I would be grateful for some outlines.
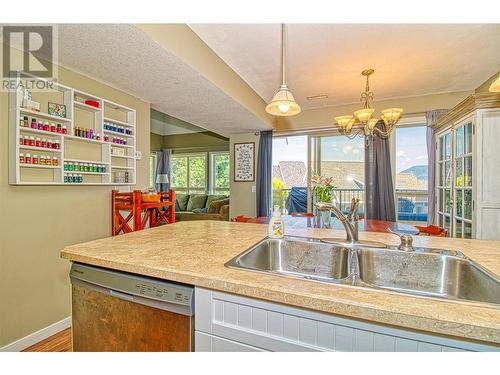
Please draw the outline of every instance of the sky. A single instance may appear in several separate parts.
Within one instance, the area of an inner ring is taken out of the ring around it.
[[[396,172],[400,172],[414,165],[423,165],[427,164],[426,132],[426,127],[415,127],[411,128],[400,128],[396,130]],[[352,140],[343,136],[333,136],[329,137],[323,137],[321,143],[323,160],[358,161],[364,161],[364,139],[358,137]],[[307,136],[292,136],[290,137],[282,137],[273,139],[273,165],[277,165],[278,161],[302,161],[307,162]]]

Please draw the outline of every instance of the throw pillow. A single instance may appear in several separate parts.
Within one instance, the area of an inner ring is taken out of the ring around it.
[[[176,211],[187,211],[187,208],[189,197],[191,197],[187,194],[180,194],[176,196],[176,208],[175,206]]]
[[[220,212],[221,207],[225,205],[229,205],[229,198],[227,198],[225,199],[211,202],[210,206],[208,208],[208,213],[212,213],[217,214]]]
[[[202,208],[204,208],[206,203],[207,198],[207,194],[191,194],[187,205],[187,211],[193,211],[193,209]]]
[[[196,213],[207,213],[208,209],[209,208],[205,207],[203,208],[197,208],[193,209],[193,211],[191,212]]]
[[[226,195],[208,195],[206,205],[207,209],[213,201],[216,201],[224,199],[229,197]]]

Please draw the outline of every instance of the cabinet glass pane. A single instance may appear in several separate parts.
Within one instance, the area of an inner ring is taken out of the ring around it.
[[[472,125],[473,124],[469,123],[464,126],[464,153],[471,153],[472,151]]]
[[[464,238],[472,238],[472,224],[470,223],[464,222]]]
[[[444,163],[440,162],[442,163],[439,163],[439,174],[438,172],[439,178],[439,183],[438,181],[439,186],[444,186]]]
[[[445,157],[446,159],[450,159],[451,157],[451,134],[449,133],[445,135]]]
[[[451,186],[451,166],[450,168],[451,163],[450,161],[446,161],[445,164],[445,186],[447,187]]]
[[[471,220],[472,220],[472,190],[470,189],[466,189],[464,192],[464,218]]]
[[[455,215],[458,217],[462,217],[463,215],[463,211],[462,207],[463,203],[463,190],[460,189],[456,191],[456,211]]]
[[[462,225],[463,222],[460,220],[456,220],[455,223],[455,237],[460,238],[464,237],[463,236]]]
[[[451,237],[451,218],[449,216],[445,216],[444,219],[444,227],[448,232]]]
[[[455,139],[456,141],[456,145],[455,143],[456,149],[456,155],[458,156],[462,154],[463,154],[463,128],[459,127],[461,128],[456,129]]]
[[[444,160],[444,137],[440,137],[442,138],[439,138],[439,160]]]
[[[446,189],[445,192],[445,205],[444,212],[449,213],[451,213],[451,191],[450,189]]]
[[[471,156],[466,156],[464,159],[465,166],[464,177],[464,186],[472,186],[472,156],[470,155]]]
[[[439,193],[438,194],[439,198],[438,205],[438,211],[444,212],[444,189],[439,189]]]
[[[457,158],[455,162],[456,167],[455,170],[455,186],[460,187],[464,186],[463,185],[463,158]]]

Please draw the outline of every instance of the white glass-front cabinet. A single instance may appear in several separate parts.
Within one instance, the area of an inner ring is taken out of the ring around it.
[[[500,239],[500,108],[475,110],[459,118],[453,119],[451,114],[451,121],[440,121],[436,136],[436,224],[446,229],[450,236],[461,238],[494,239]]]
[[[447,230],[450,236],[461,238],[472,238],[473,230],[473,209],[474,205],[473,196],[473,148],[474,124],[471,118],[437,135],[437,164],[436,168],[437,174],[436,182],[437,186],[437,224]]]

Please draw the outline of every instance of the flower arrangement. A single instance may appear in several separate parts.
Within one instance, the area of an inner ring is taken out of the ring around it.
[[[311,179],[312,185],[313,186],[312,190],[315,194],[319,202],[332,202],[332,193],[336,186],[332,183],[334,178],[317,175],[313,175]]]

